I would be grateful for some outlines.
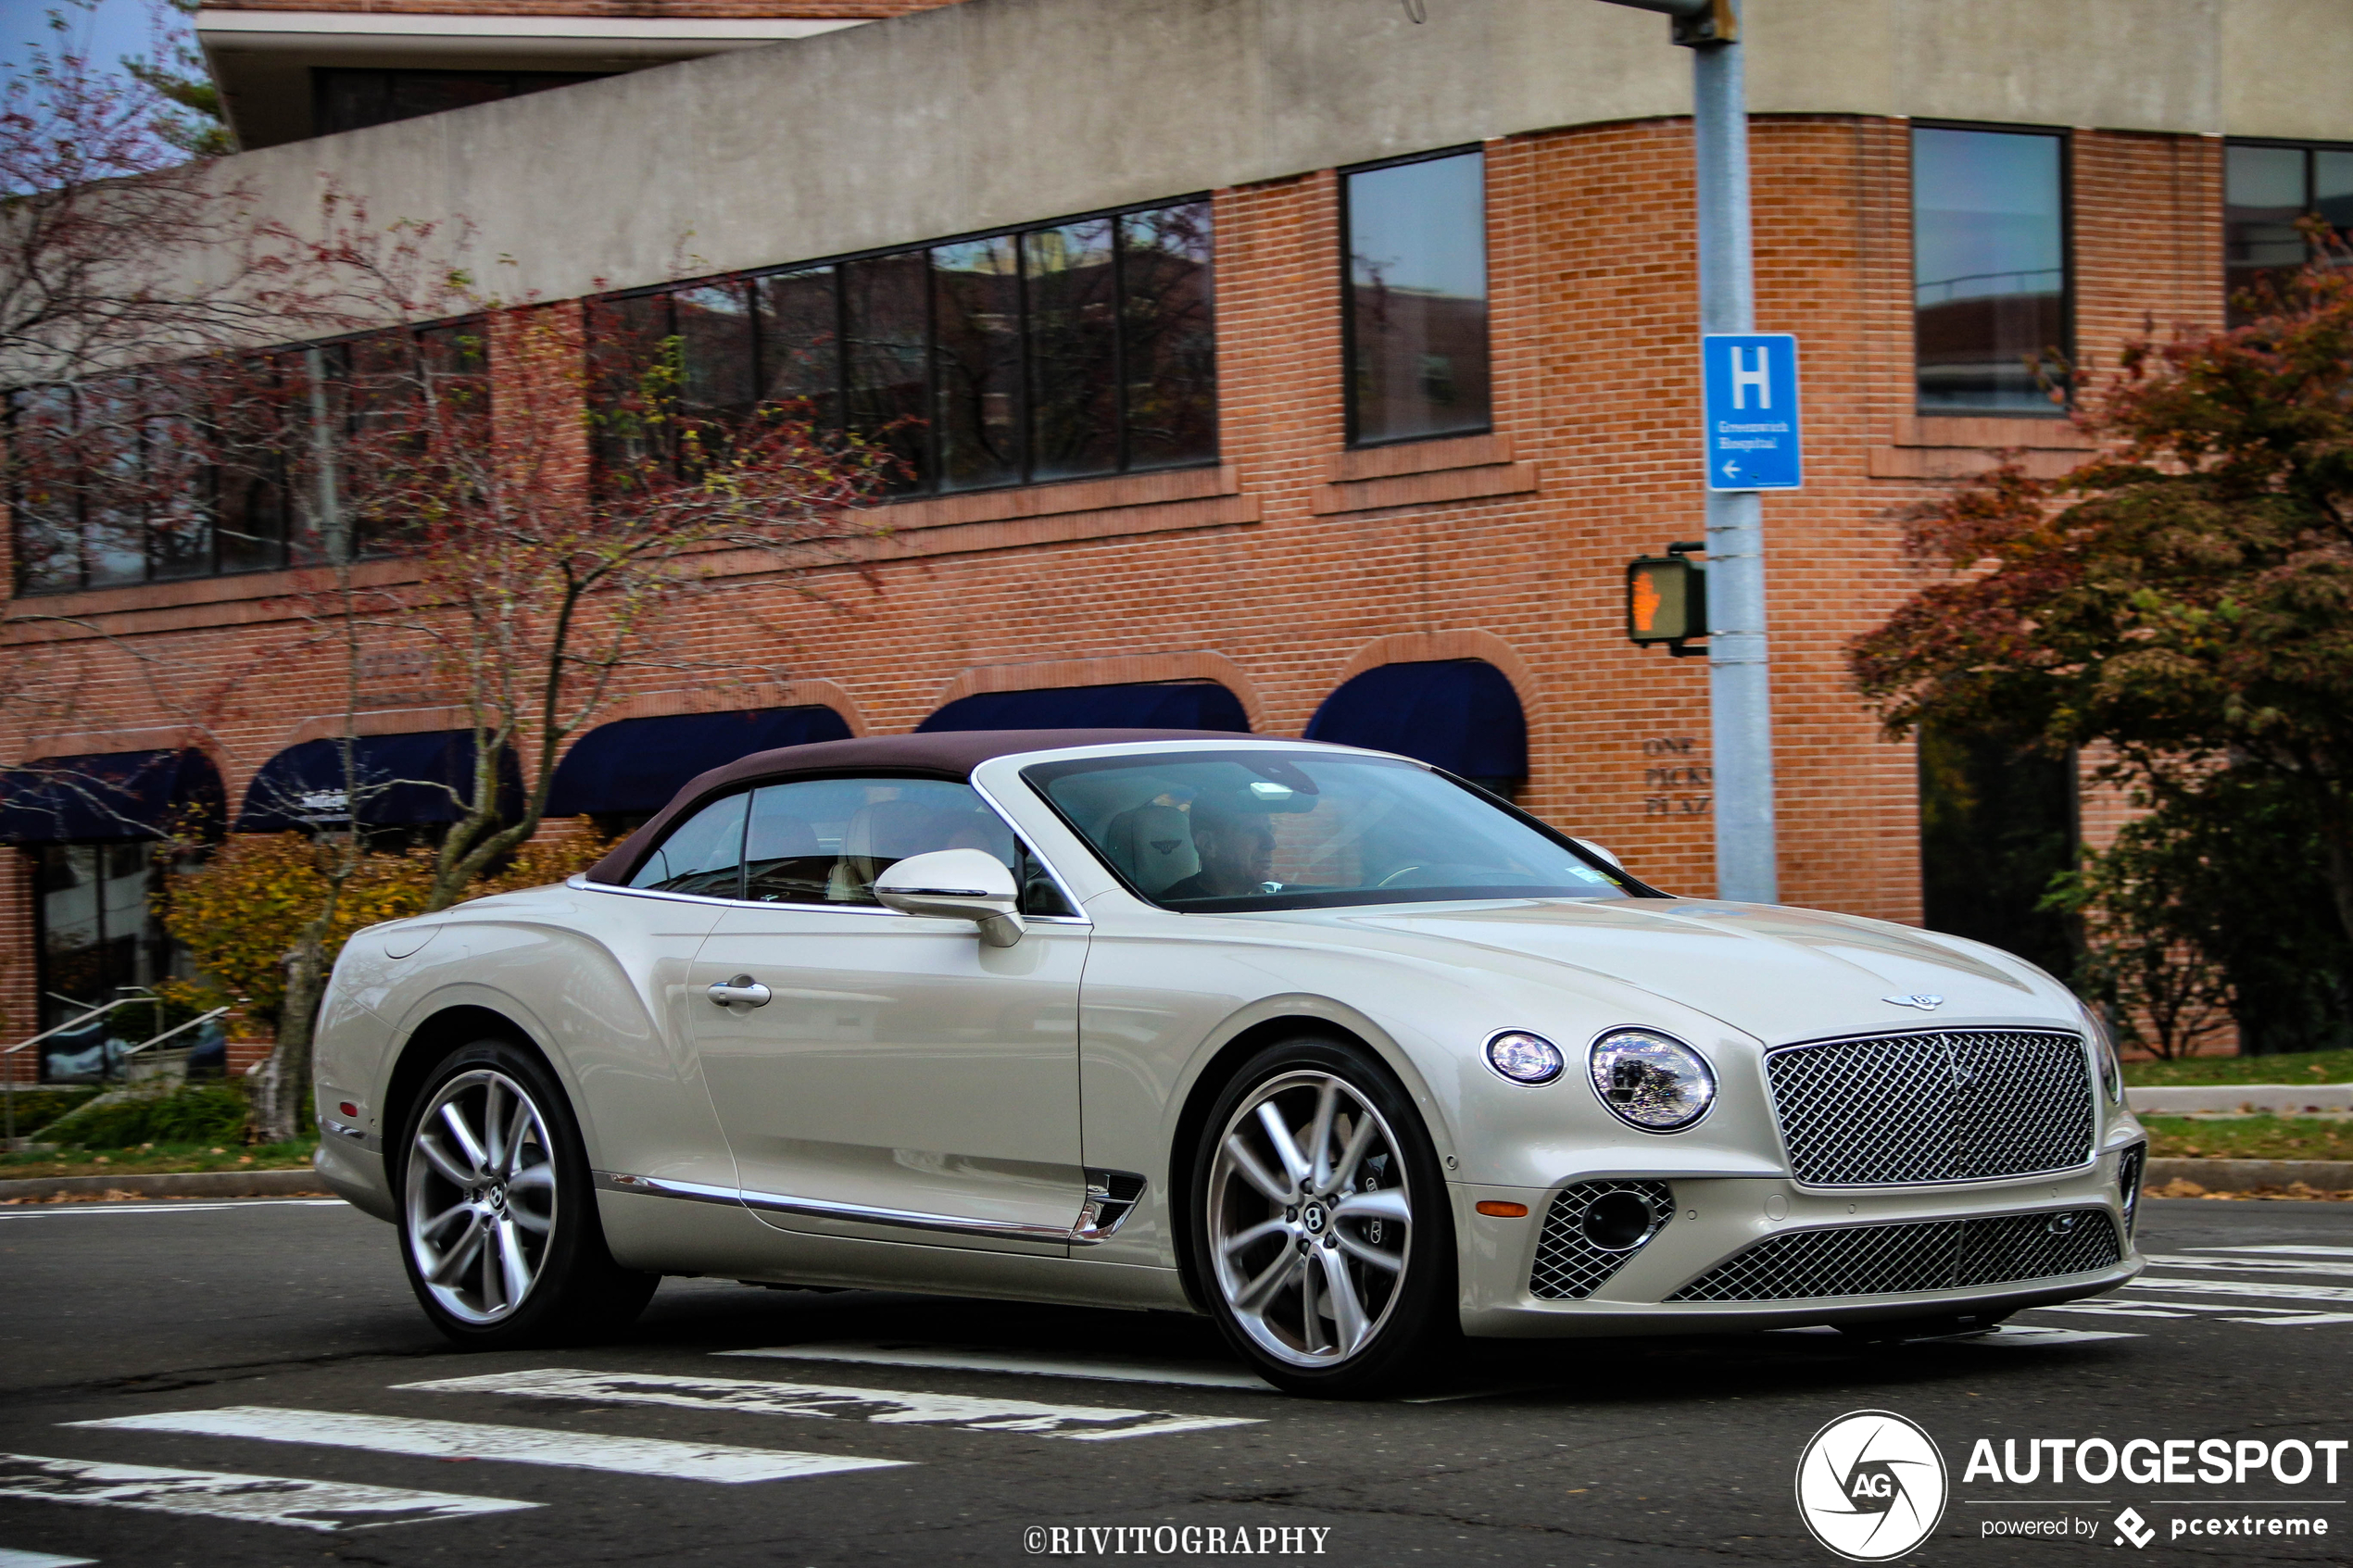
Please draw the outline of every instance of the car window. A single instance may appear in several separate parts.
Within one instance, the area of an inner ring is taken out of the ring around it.
[[[733,898],[740,897],[742,855],[748,796],[739,793],[707,805],[667,836],[632,877],[630,886]]]
[[[951,848],[981,848],[1005,864],[1024,891],[1024,914],[1074,914],[1055,884],[998,814],[969,785],[933,779],[842,778],[788,782],[753,791],[746,846],[746,897],[760,902],[875,906],[873,883],[885,869],[910,856]]]
[[[1035,764],[1023,772],[1115,872],[1149,899],[1171,909],[1246,909],[1497,897],[1612,898],[1630,896],[1626,881],[1549,830],[1436,773],[1408,763],[1341,754],[1257,752],[1166,754]]]

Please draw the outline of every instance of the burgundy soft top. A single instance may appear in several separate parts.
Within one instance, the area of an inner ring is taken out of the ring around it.
[[[862,770],[969,780],[973,768],[993,758],[1024,752],[1079,746],[1164,741],[1242,742],[1267,738],[1237,732],[1140,729],[1070,729],[1061,730],[937,732],[812,743],[754,753],[691,779],[661,811],[584,872],[587,881],[624,886],[645,855],[679,816],[735,783]]]

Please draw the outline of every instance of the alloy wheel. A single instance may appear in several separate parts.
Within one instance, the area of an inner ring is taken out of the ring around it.
[[[1245,1098],[1221,1133],[1207,1190],[1207,1234],[1216,1282],[1229,1312],[1251,1339],[1278,1360],[1306,1369],[1346,1363],[1374,1341],[1396,1303],[1409,1255],[1413,1222],[1404,1163],[1391,1131],[1365,1097],[1344,1078],[1321,1071],[1293,1071],[1268,1080]]]
[[[419,1277],[443,1309],[463,1323],[479,1325],[497,1323],[520,1307],[540,1278],[554,1228],[558,1200],[553,1147],[540,1110],[525,1089],[509,1075],[488,1068],[461,1073],[443,1085],[416,1125],[408,1160],[406,1193],[408,1244]]]

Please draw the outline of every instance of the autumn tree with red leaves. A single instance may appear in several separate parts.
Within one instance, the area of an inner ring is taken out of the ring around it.
[[[2265,286],[2246,326],[2130,347],[2117,373],[2077,416],[2101,454],[2058,481],[2037,480],[2010,461],[1909,513],[1906,542],[1916,563],[1943,574],[1849,649],[1853,677],[1895,735],[1919,725],[2024,730],[2051,750],[2104,747],[2107,777],[2129,787],[2163,820],[2135,835],[2139,851],[2178,851],[2195,836],[2196,864],[2236,856],[2213,881],[2268,897],[2270,916],[2251,912],[2255,932],[2207,931],[2209,941],[2322,944],[2341,960],[2353,935],[2353,268],[2339,243],[2317,230],[2318,260]],[[2321,932],[2296,928],[2284,892],[2300,873],[2316,879]],[[2264,831],[2232,833],[2214,819],[2223,810],[2249,811]],[[2179,910],[2171,920],[2212,920],[2219,911]]]

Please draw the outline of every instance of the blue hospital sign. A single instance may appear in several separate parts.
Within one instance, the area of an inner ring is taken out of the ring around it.
[[[1707,487],[1718,492],[1799,488],[1803,482],[1796,343],[1793,334],[1705,334],[1703,342]]]

